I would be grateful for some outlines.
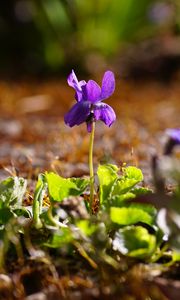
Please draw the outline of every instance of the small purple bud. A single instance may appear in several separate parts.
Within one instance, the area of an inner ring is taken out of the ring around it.
[[[168,129],[166,130],[166,134],[167,134],[169,138],[165,146],[164,153],[166,155],[171,155],[174,147],[177,145],[180,145],[180,128],[177,128],[173,129]]]

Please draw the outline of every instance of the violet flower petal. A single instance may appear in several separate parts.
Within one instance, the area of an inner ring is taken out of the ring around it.
[[[86,85],[82,86],[83,96],[83,98],[91,102],[92,104],[98,102],[100,100],[101,90],[100,86],[93,80],[89,80]]]
[[[75,96],[76,101],[79,102],[84,100],[83,93],[80,91],[76,91]]]
[[[72,71],[68,77],[67,80],[68,84],[76,90],[75,98],[78,102],[82,100],[83,100],[82,90],[82,86],[86,85],[86,81],[83,80],[79,81],[78,80],[74,71],[73,69]]]
[[[86,85],[86,81],[85,80],[81,80],[80,82],[79,80],[79,86],[81,90],[78,90],[76,89],[75,99],[79,102],[80,101],[85,100],[83,96],[82,89],[82,87]]]
[[[104,76],[102,82],[102,86],[101,97],[100,95],[101,100],[105,99],[111,96],[113,93],[115,89],[115,78],[113,72],[109,71],[106,71],[104,74]]]
[[[70,86],[72,87],[76,90],[81,90],[81,88],[79,84],[79,82],[73,69],[72,71],[69,75],[67,79],[67,81],[69,85]]]
[[[116,115],[114,111],[111,106],[108,105],[104,103],[99,103],[95,105],[94,106],[94,114],[95,120],[99,120],[103,121],[106,125],[110,127],[114,122],[116,119]]]
[[[83,101],[81,102],[77,102],[69,111],[65,116],[64,119],[65,122],[68,126],[73,127],[75,125],[79,125],[87,120],[87,118],[90,113],[90,111],[91,103],[90,103],[87,101]]]

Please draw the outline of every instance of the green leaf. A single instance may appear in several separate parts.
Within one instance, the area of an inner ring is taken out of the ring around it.
[[[136,184],[139,182],[141,182],[143,180],[143,176],[142,172],[139,168],[132,166],[128,166],[130,167],[123,168],[124,177],[128,179],[133,179]]]
[[[77,192],[77,195],[79,195],[83,193],[89,184],[89,179],[80,178],[76,178],[72,177],[71,179],[70,177],[71,182],[75,183]]]
[[[175,251],[173,251],[172,256],[173,262],[180,262],[180,250],[179,252]]]
[[[149,225],[153,225],[156,211],[155,208],[149,205],[137,204],[130,204],[129,206],[125,207],[111,207],[110,210],[110,215],[111,221],[120,225],[130,225],[135,224],[139,222],[141,222],[145,223]]]
[[[124,194],[128,192],[137,184],[143,180],[143,175],[141,170],[135,167],[131,166],[130,166],[126,168],[123,168],[123,176],[119,177],[115,184],[113,188],[112,196],[118,195],[120,194]]]
[[[153,191],[151,189],[143,187],[139,187],[137,188],[133,188],[132,192],[136,197],[145,195],[150,194],[152,194]]]
[[[131,192],[127,192],[127,193],[120,195],[113,196],[111,199],[111,206],[122,206],[122,203],[128,200],[133,199],[137,196],[135,194]]]
[[[65,245],[67,245],[73,241],[73,237],[69,228],[62,228],[57,231],[53,233],[53,234],[46,243],[42,244],[45,246],[51,248],[59,248]]]
[[[110,194],[114,183],[117,179],[118,178],[118,174],[117,173],[119,169],[118,168],[116,165],[108,164],[104,165],[99,165],[98,168],[97,173],[99,181],[100,193],[100,202],[101,204],[106,203]]]
[[[0,182],[0,207],[6,207],[10,205],[15,206],[19,206],[22,204],[23,198],[24,195],[26,190],[27,182],[25,179],[17,177],[10,177]]]
[[[156,238],[154,235],[150,234],[149,233],[147,229],[141,226],[130,226],[119,230],[120,231],[116,232],[115,237],[113,241],[113,249],[117,251],[117,250],[121,252],[124,256],[125,255],[142,259],[146,258],[152,255],[156,248]]]
[[[10,208],[6,207],[5,207],[1,209],[0,210],[0,225],[4,225],[8,223],[11,218],[15,216],[14,215]]]
[[[76,178],[64,178],[52,172],[48,173],[46,173],[45,176],[47,181],[49,194],[51,202],[52,201],[57,201],[59,202],[66,198],[70,196],[77,196],[82,194],[86,188],[89,183],[90,182],[86,179]]]
[[[76,224],[79,229],[81,230],[83,234],[87,236],[91,236],[96,230],[97,229],[97,225],[93,224],[88,220],[79,220]]]
[[[110,200],[111,200],[111,206],[122,206],[123,202],[127,202],[129,200],[136,198],[136,197],[152,193],[152,191],[150,189],[142,187],[138,187],[140,188],[133,188],[130,192],[126,192],[126,193],[113,196],[112,196]]]

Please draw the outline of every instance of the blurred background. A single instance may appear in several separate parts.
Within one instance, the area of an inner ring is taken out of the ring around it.
[[[109,66],[115,69],[117,73],[124,77],[153,76],[167,80],[178,71],[180,64],[180,0],[174,0],[92,0],[7,0],[0,2],[0,73],[4,76],[18,76],[39,75],[43,76],[62,75],[66,74],[72,67],[86,73],[100,73]]]
[[[96,140],[94,149],[95,165],[102,161],[114,162],[121,165],[125,162],[142,168],[146,178],[150,176],[150,161],[152,152],[162,152],[166,128],[179,127],[180,103],[180,0],[6,0],[0,2],[0,158],[0,178],[5,178],[9,169],[31,178],[32,174],[49,169],[57,171],[64,176],[76,176],[88,174],[89,170],[87,166],[89,137],[85,125],[73,128],[66,127],[63,120],[64,115],[74,103],[74,91],[67,84],[66,79],[73,67],[79,80],[92,78],[100,83],[104,71],[108,69],[115,71],[116,81],[116,88],[115,92],[108,102],[115,110],[117,117],[116,123],[110,128],[106,128],[102,122],[97,122]]]

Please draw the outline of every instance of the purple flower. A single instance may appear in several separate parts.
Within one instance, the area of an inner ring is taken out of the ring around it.
[[[64,120],[67,125],[71,127],[76,126],[74,125],[79,125],[85,122],[87,123],[87,128],[88,132],[91,132],[91,126],[93,121],[101,120],[109,127],[112,125],[116,118],[115,111],[107,104],[101,102],[111,96],[114,91],[115,87],[115,81],[114,74],[110,71],[106,71],[103,78],[102,83],[102,88],[94,81],[90,79],[87,83],[83,80],[79,82],[73,70],[72,71],[67,80],[68,84],[75,89],[76,93],[75,94],[75,98],[77,102],[70,110],[65,116]]]
[[[177,128],[173,129],[167,129],[166,132],[167,134],[170,138],[172,140],[176,143],[174,144],[180,144],[180,128]]]
[[[171,155],[175,146],[178,145],[180,145],[180,128],[177,128],[173,129],[167,129],[166,132],[169,137],[169,138],[166,144],[165,143],[164,151],[164,155]]]

